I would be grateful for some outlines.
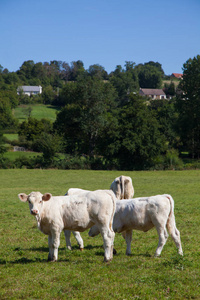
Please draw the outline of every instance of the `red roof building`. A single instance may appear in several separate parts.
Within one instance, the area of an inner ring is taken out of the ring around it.
[[[171,77],[176,77],[174,78],[182,79],[183,75],[184,74],[178,73],[172,73]]]

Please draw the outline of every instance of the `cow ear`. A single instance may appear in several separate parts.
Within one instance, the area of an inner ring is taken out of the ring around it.
[[[116,184],[117,183],[120,183],[120,181],[118,177],[117,179],[115,179]]]
[[[129,182],[129,179],[126,178],[124,181],[126,184]]]
[[[26,202],[28,198],[28,197],[25,193],[22,193],[18,194],[19,199],[23,202]]]
[[[51,200],[49,199],[53,196],[49,193],[45,193],[42,197],[43,202],[44,201],[46,201]]]

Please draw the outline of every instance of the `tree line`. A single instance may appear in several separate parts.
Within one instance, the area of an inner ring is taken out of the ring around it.
[[[164,85],[164,90],[171,97],[167,100],[150,100],[139,95],[139,88],[161,88],[163,80],[167,78],[159,62],[150,62],[137,65],[130,61],[125,62],[124,68],[118,65],[114,71],[108,74],[103,67],[97,64],[90,66],[86,71],[82,61],[73,62],[69,64],[64,62],[54,61],[36,64],[32,61],[25,61],[17,72],[10,72],[6,69],[0,68],[0,125],[3,130],[15,128],[19,135],[19,144],[29,149],[43,153],[43,164],[49,166],[55,162],[56,153],[60,152],[69,155],[71,159],[76,158],[79,163],[87,162],[92,168],[119,169],[134,170],[156,168],[165,168],[176,165],[181,166],[180,154],[184,152],[188,153],[188,157],[199,159],[200,151],[200,104],[200,56],[188,59],[183,66],[183,78],[176,89],[173,82]],[[61,107],[54,124],[46,119],[39,121],[30,117],[19,125],[11,110],[20,104],[36,103],[37,102]],[[16,90],[19,85],[42,85],[43,93],[39,95],[30,97],[21,94],[17,95]],[[66,167],[63,161],[59,161],[62,166]]]

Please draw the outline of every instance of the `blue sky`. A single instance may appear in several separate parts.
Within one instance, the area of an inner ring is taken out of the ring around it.
[[[97,64],[103,66],[108,73],[115,70],[117,65],[124,67],[125,61],[132,61],[137,64],[152,61],[159,62],[162,66],[165,74],[182,73],[183,64],[190,58],[200,54],[200,0],[169,0],[165,1],[159,0],[81,0],[0,0],[0,64],[11,72],[18,70],[24,61],[31,60],[35,62],[49,62],[53,60],[64,61],[70,63],[81,59],[86,70],[90,65]]]

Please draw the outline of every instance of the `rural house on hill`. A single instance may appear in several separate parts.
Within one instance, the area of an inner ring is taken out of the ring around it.
[[[149,97],[153,99],[166,99],[166,95],[164,91],[161,89],[154,89],[140,88],[139,94],[143,96]]]
[[[34,95],[41,94],[42,92],[42,87],[40,86],[19,86],[17,90],[17,94],[19,95],[21,90],[22,92],[22,93],[29,96]]]
[[[182,79],[183,75],[184,74],[176,73],[172,73],[171,77],[177,78],[178,79]]]

